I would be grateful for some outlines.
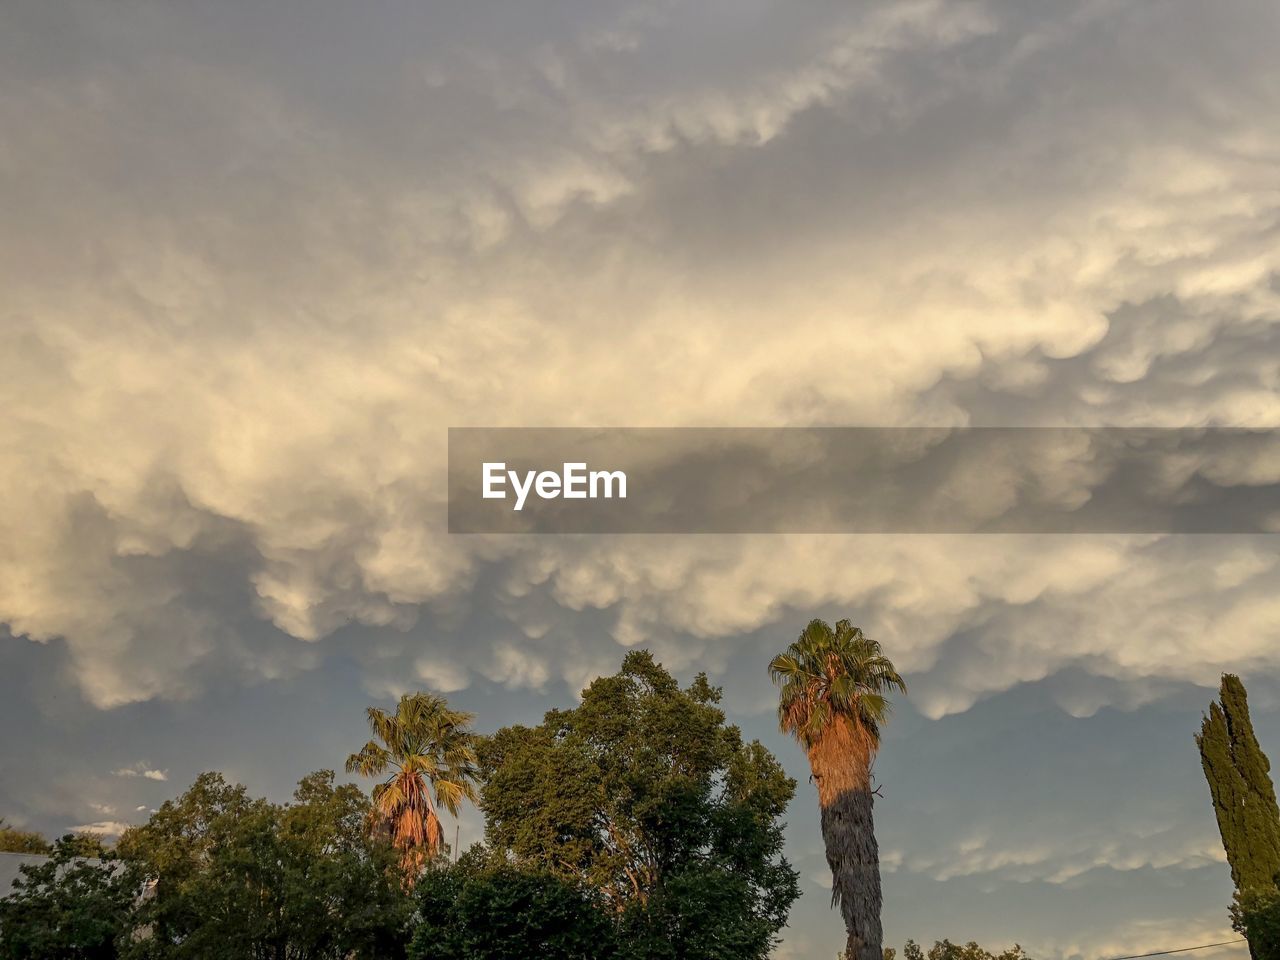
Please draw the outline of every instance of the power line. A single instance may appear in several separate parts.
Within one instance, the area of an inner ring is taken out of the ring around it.
[[[1146,958],[1175,954],[1247,942],[1246,937],[1233,940],[1195,946],[1113,958],[1109,960],[1142,960]]]

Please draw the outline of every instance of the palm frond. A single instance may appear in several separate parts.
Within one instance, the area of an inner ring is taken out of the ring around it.
[[[366,713],[373,739],[347,760],[347,770],[366,776],[390,775],[373,787],[371,816],[378,829],[388,830],[395,846],[402,851],[402,863],[408,885],[427,860],[441,850],[444,832],[436,805],[458,817],[463,801],[477,802],[478,763],[475,734],[470,730],[473,714],[450,708],[445,698],[427,692],[402,695],[393,714],[371,706]]]
[[[879,739],[879,728],[891,711],[887,692],[895,690],[906,695],[906,684],[877,641],[867,637],[847,619],[838,621],[834,627],[817,618],[808,623],[795,642],[769,663],[770,677],[779,688],[779,722],[782,730],[794,736],[808,749],[821,737],[834,718],[843,717],[875,748]]]
[[[387,751],[376,742],[371,740],[364,745],[358,752],[348,757],[345,767],[348,773],[358,772],[361,776],[372,777],[381,774],[389,765],[391,758]]]

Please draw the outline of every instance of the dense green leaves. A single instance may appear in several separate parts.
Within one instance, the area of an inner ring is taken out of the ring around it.
[[[476,758],[468,715],[449,710],[443,699],[423,694],[403,698],[396,713],[369,712],[375,738],[350,760],[355,770],[384,778],[371,799],[355,785],[338,786],[328,770],[303,779],[291,803],[275,804],[208,772],[123,837],[103,863],[82,856],[105,852],[92,839],[64,837],[51,860],[30,869],[17,895],[0,903],[0,960],[38,957],[143,960],[367,960],[412,957],[463,960],[764,960],[798,895],[797,875],[782,855],[782,816],[796,786],[761,744],[744,742],[718,705],[721,693],[700,676],[685,689],[646,653],[632,653],[617,675],[593,682],[577,708],[550,712],[539,727],[509,727],[488,738]],[[434,856],[411,891],[391,816],[457,808],[482,768],[487,780],[483,799],[488,841],[453,866]],[[422,806],[400,803],[417,782]]]
[[[759,743],[745,744],[717,705],[721,694],[701,675],[685,690],[646,652],[629,653],[619,674],[594,681],[575,709],[549,712],[540,727],[506,727],[480,747],[487,842],[494,852],[522,868],[545,872],[595,892],[625,930],[623,955],[636,957],[745,958],[766,956],[798,892],[795,872],[782,856],[781,817],[796,785]]]
[[[32,957],[47,960],[107,960],[115,956],[115,941],[127,928],[137,883],[130,873],[111,853],[96,861],[81,858],[82,846],[77,837],[68,835],[56,842],[47,861],[22,867],[13,894],[0,901],[0,957],[4,960],[27,960]]]
[[[355,785],[335,786],[332,772],[324,771],[301,780],[292,803],[280,805],[249,797],[244,787],[229,785],[217,773],[202,774],[185,794],[164,804],[145,825],[127,831],[111,854],[73,835],[61,839],[47,862],[26,869],[17,894],[0,902],[0,958],[132,958],[136,960],[355,960],[404,956],[413,904],[403,890],[396,854],[388,841],[367,835],[369,800]],[[102,853],[103,860],[84,860],[84,853]]]
[[[1270,774],[1270,765],[1255,736],[1249,712],[1245,688],[1237,675],[1223,674],[1219,702],[1213,702],[1196,739],[1236,892],[1232,908],[1233,926],[1246,935],[1254,960],[1280,960],[1280,824],[1280,812]]]
[[[1233,881],[1240,893],[1257,888],[1273,888],[1280,868],[1280,812],[1269,774],[1270,765],[1254,734],[1243,685],[1237,676],[1223,675],[1220,702],[1212,703],[1197,739]]]
[[[1024,950],[1017,944],[999,953],[990,952],[972,941],[962,945],[954,943],[947,938],[936,942],[926,953],[914,940],[908,940],[903,949],[903,960],[1030,960]]]
[[[31,854],[46,854],[50,852],[51,846],[45,838],[37,832],[21,830],[7,826],[2,818],[0,821],[0,852]]]
[[[155,883],[136,913],[135,927],[147,934],[122,941],[121,956],[143,960],[178,958],[248,958],[252,960],[390,957],[402,953],[411,908],[400,888],[400,878],[390,843],[367,837],[368,798],[354,785],[334,786],[332,773],[325,770],[301,781],[292,804],[278,805],[249,797],[242,786],[228,786],[218,774],[203,774],[183,796],[164,805],[145,826],[130,831],[120,840],[119,852]]]
[[[1273,887],[1269,889],[1254,888],[1240,895],[1233,911],[1237,929],[1247,937],[1254,960],[1280,960],[1280,891]]]
[[[782,875],[786,867],[780,867],[774,884],[762,883],[774,902],[764,905],[745,873],[714,865],[694,865],[672,872],[643,905],[632,905],[621,918],[619,960],[735,960],[768,956],[769,949],[795,895],[793,891],[794,877]],[[757,902],[756,909],[743,909],[745,904]]]
[[[521,960],[534,956],[542,960],[608,960],[615,956],[615,930],[610,918],[587,890],[549,873],[519,870],[501,864],[485,865],[465,860],[459,864],[427,871],[418,886],[420,920],[408,955],[415,960]]]

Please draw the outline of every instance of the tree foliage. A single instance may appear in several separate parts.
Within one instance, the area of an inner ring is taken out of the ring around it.
[[[990,952],[972,941],[962,945],[954,943],[948,939],[937,941],[926,953],[914,940],[908,940],[903,949],[903,960],[1029,960],[1028,956],[1018,943],[999,953]]]
[[[781,818],[796,786],[760,743],[746,743],[717,706],[721,694],[701,674],[685,689],[645,651],[629,653],[617,675],[594,680],[575,709],[550,711],[538,727],[509,726],[484,741],[480,747],[486,839],[493,852],[520,868],[547,873],[568,884],[592,890],[623,931],[620,955],[640,957],[749,958],[766,956],[799,892],[795,872],[782,855]]]
[[[9,826],[0,817],[0,852],[28,854],[48,854],[51,850],[51,846],[44,836],[37,832],[20,830]]]
[[[85,832],[76,832],[64,836],[62,840],[72,852],[74,856],[96,859],[105,857],[111,848],[103,842],[102,837],[96,834]]]
[[[781,729],[797,738],[806,749],[813,749],[840,719],[848,721],[868,740],[873,750],[878,747],[880,727],[891,709],[886,693],[894,689],[906,694],[906,685],[890,660],[885,656],[879,643],[867,637],[847,620],[841,620],[833,628],[821,619],[813,619],[784,653],[774,658],[769,667],[771,677],[780,688],[779,715]]]
[[[109,852],[100,859],[84,859],[79,837],[68,835],[58,839],[43,862],[22,866],[12,894],[0,900],[0,957],[4,960],[107,960],[116,956],[114,945],[128,925],[136,884],[130,872]]]
[[[387,841],[367,836],[369,800],[355,785],[335,786],[332,772],[322,771],[301,780],[292,804],[278,805],[249,797],[243,785],[228,785],[218,773],[203,773],[183,796],[164,804],[146,825],[127,831],[117,848],[152,885],[133,918],[137,935],[122,940],[121,956],[141,960],[192,958],[264,960],[390,957],[403,954],[411,906],[401,891],[395,852]]]
[[[1246,936],[1254,960],[1280,960],[1280,891],[1274,887],[1270,889],[1254,888],[1239,895],[1233,910],[1236,929]]]
[[[615,926],[589,891],[558,876],[544,871],[524,871],[499,863],[486,864],[465,859],[458,864],[427,871],[418,885],[419,922],[408,955],[415,960],[521,960],[530,956],[545,960],[611,960],[616,954]]]
[[[1227,674],[1222,679],[1219,702],[1213,702],[1196,739],[1233,880],[1238,892],[1273,888],[1280,869],[1280,812],[1269,773],[1270,765],[1255,736],[1249,714],[1246,691],[1238,676]]]

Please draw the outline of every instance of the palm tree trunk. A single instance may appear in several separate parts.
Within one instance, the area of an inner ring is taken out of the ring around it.
[[[844,791],[821,809],[821,825],[827,856],[833,879],[833,903],[839,904],[847,931],[846,960],[882,960],[882,939],[881,914],[882,898],[877,846],[873,822],[873,797],[868,789]]]
[[[840,907],[847,933],[846,960],[882,960],[881,891],[878,851],[873,818],[873,797],[870,787],[870,747],[868,742],[848,725],[837,722],[810,751],[811,766],[818,789],[821,812],[821,825],[827,860],[832,872],[832,903]]]

